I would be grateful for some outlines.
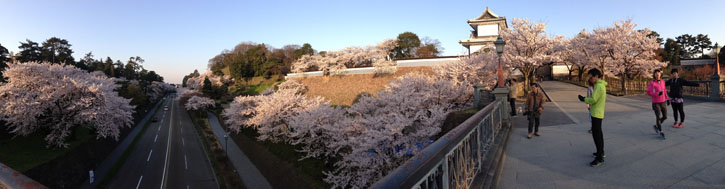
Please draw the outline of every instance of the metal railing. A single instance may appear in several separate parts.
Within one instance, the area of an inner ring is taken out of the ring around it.
[[[470,188],[475,178],[482,170],[482,166],[493,143],[502,126],[504,108],[502,108],[503,100],[497,99],[455,128],[450,131],[382,179],[374,184],[372,188],[415,188],[419,189],[438,188]]]
[[[707,80],[701,81],[697,80],[699,81],[689,81],[692,82],[700,84],[697,86],[683,86],[682,89],[682,94],[686,95],[701,96],[707,97],[708,96],[712,93],[712,86],[711,81]],[[669,86],[667,89],[668,89],[669,92]]]
[[[684,86],[682,89],[682,93],[686,95],[699,96],[705,97],[709,96],[712,92],[712,86],[711,81],[707,80],[696,80],[691,82],[699,83],[699,86]],[[636,81],[629,81],[625,82],[627,89],[627,94],[646,94],[649,85],[649,81],[643,80],[638,80]],[[608,83],[607,88],[607,92],[619,94],[622,93],[621,88],[621,80],[614,78],[609,77],[604,79]],[[575,84],[582,86],[587,86],[586,81],[578,81],[576,77],[573,77],[574,80],[570,80],[566,77],[555,77],[557,80],[570,83]],[[725,97],[725,90],[723,90],[723,86],[725,86],[721,82],[721,96]],[[669,92],[669,86],[668,89]]]

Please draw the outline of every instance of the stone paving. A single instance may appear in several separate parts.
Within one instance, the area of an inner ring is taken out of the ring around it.
[[[685,99],[686,126],[682,128],[673,128],[672,108],[668,106],[668,118],[662,126],[667,140],[660,139],[652,128],[655,118],[648,95],[642,95],[619,97],[608,95],[603,125],[605,160],[605,164],[595,168],[588,166],[593,159],[592,153],[596,151],[591,135],[587,131],[590,126],[586,105],[578,101],[577,94],[586,94],[585,88],[560,82],[542,82],[542,85],[553,101],[545,105],[545,111],[542,117],[540,131],[542,136],[526,139],[528,121],[521,115],[514,117],[514,129],[506,150],[503,174],[499,182],[499,188],[671,188],[725,188],[725,103],[696,101]]]

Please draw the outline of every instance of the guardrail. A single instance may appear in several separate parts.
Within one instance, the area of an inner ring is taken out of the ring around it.
[[[503,99],[497,99],[479,111],[474,115],[427,147],[385,177],[374,184],[372,188],[470,188],[477,176],[485,170],[484,165],[488,157],[494,157],[488,155],[503,125],[504,108],[502,107]]]
[[[709,97],[713,91],[714,87],[711,80],[695,80],[690,82],[698,83],[698,86],[684,86],[681,92],[685,95],[688,95],[696,97]],[[626,81],[627,90],[626,94],[646,94],[649,85],[649,81]],[[609,77],[604,80],[608,82],[607,88],[607,92],[611,94],[618,95],[624,94],[621,90],[621,80],[614,78],[609,78]],[[574,80],[569,80],[565,77],[555,77],[555,79],[564,82],[575,84],[581,86],[587,86],[586,81],[578,81],[575,77]],[[725,90],[723,90],[725,86],[721,80],[720,87],[720,98],[725,98]],[[669,92],[669,86],[668,89]]]
[[[21,189],[30,188],[32,189],[37,188],[48,188],[33,180],[19,172],[18,172],[11,168],[1,163],[0,164],[0,188],[23,188]]]

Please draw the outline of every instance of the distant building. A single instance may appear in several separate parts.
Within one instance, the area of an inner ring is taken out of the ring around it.
[[[681,60],[680,61],[680,66],[682,69],[686,69],[691,70],[698,67],[706,66],[711,66],[716,63],[716,59],[683,59]]]
[[[713,70],[717,70],[713,65],[716,63],[717,59],[684,59],[680,61],[680,66],[676,66],[672,68],[678,68],[684,70],[689,70],[691,71],[697,68],[699,68],[707,66],[713,68]],[[719,65],[720,66],[720,70],[721,70],[725,69],[725,68],[721,61]]]
[[[468,54],[474,53],[480,50],[493,47],[493,43],[497,38],[501,30],[508,28],[507,23],[505,17],[500,17],[494,13],[487,7],[483,13],[483,14],[476,18],[467,21],[468,23],[473,29],[471,32],[470,38],[463,40],[459,41],[459,43],[468,49]]]
[[[680,70],[691,71],[699,77],[703,77],[706,78],[710,75],[717,73],[718,73],[718,69],[714,66],[717,60],[715,59],[684,59],[680,61],[680,66],[673,66],[673,68],[679,68]],[[719,64],[720,70],[724,70],[725,69],[724,65],[721,63]],[[697,71],[698,68],[706,68],[704,72],[701,70],[702,71]],[[711,67],[711,70],[706,69]]]

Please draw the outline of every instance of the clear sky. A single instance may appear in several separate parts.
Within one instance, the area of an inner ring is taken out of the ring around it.
[[[665,38],[673,38],[682,34],[708,34],[713,42],[725,43],[725,0],[622,0],[594,1],[566,0],[528,1],[506,0],[365,0],[361,1],[341,0],[317,1],[313,0],[297,1],[264,0],[214,1],[92,0],[46,0],[0,0],[0,43],[11,51],[18,52],[19,42],[29,39],[39,43],[54,36],[68,40],[72,45],[75,59],[81,59],[85,53],[92,51],[96,58],[108,56],[125,61],[131,56],[140,56],[146,60],[143,66],[160,74],[169,82],[180,83],[182,77],[196,69],[204,73],[209,59],[225,49],[230,49],[240,42],[250,41],[267,44],[277,48],[290,44],[310,43],[316,50],[336,50],[349,46],[359,46],[372,45],[385,39],[394,38],[400,33],[407,31],[439,40],[445,49],[442,55],[457,55],[466,51],[457,41],[469,38],[470,28],[465,21],[477,17],[488,7],[500,16],[510,18],[525,18],[546,23],[549,35],[563,35],[570,37],[582,30],[609,26],[616,21],[630,18],[642,28],[647,27],[658,32]]]

